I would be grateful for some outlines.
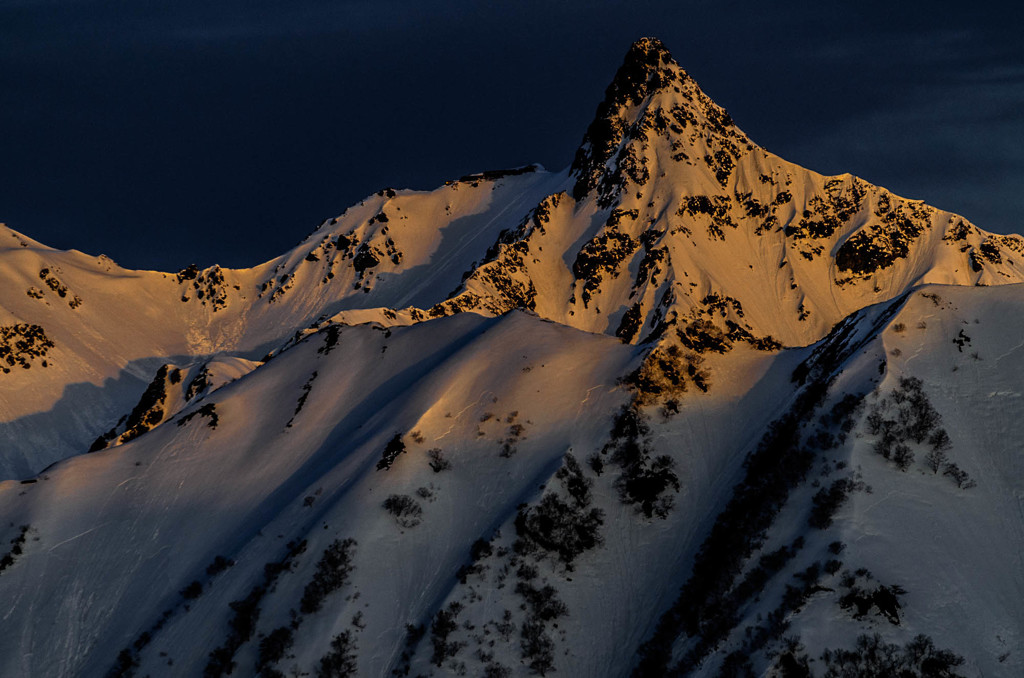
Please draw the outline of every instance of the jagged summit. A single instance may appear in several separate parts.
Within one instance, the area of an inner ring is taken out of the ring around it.
[[[633,44],[606,91],[604,100],[598,105],[596,113],[575,156],[571,170],[577,180],[573,188],[573,197],[579,201],[598,185],[602,168],[612,157],[620,145],[627,122],[624,115],[624,108],[640,105],[652,91],[660,90],[666,83],[675,81],[680,70],[669,52],[659,40],[652,38],[643,38]]]
[[[634,44],[614,77],[574,159],[567,184],[541,201],[516,227],[504,230],[482,263],[473,267],[456,293],[430,310],[432,317],[466,310],[497,315],[514,308],[527,308],[553,320],[593,332],[611,333],[631,343],[654,343],[675,355],[691,355],[690,365],[675,366],[684,372],[700,372],[692,365],[703,353],[723,353],[739,342],[758,348],[805,345],[821,338],[836,322],[869,304],[894,298],[925,281],[972,286],[1024,281],[1024,242],[1018,237],[986,234],[959,216],[896,195],[851,175],[826,177],[778,158],[755,145],[676,63],[660,41],[647,38]]]
[[[735,162],[750,143],[735,127],[728,113],[706,96],[674,59],[661,41],[655,38],[642,38],[632,45],[606,92],[575,156],[571,171],[576,180],[571,192],[578,202],[597,188],[599,202],[606,206],[614,201],[616,189],[621,189],[623,173],[635,180],[643,176],[642,148],[638,149],[635,141],[646,147],[642,139],[649,130],[672,138],[672,152],[677,157],[683,156],[683,145],[693,147],[697,137],[692,133],[687,141],[682,138],[688,126],[703,137],[713,156],[727,152]],[[723,157],[716,159],[719,171],[727,173],[730,162]]]
[[[897,297],[919,284],[991,285],[1024,281],[1024,239],[985,233],[959,216],[893,194],[852,175],[823,176],[774,156],[755,145],[676,63],[661,42],[650,38],[635,42],[612,81],[569,170],[568,182],[538,203],[515,227],[504,229],[483,260],[465,274],[463,283],[449,298],[429,309],[429,318],[465,311],[496,315],[524,307],[552,320],[592,332],[612,334],[627,342],[652,347],[635,379],[661,398],[691,387],[709,388],[707,365],[740,344],[762,351],[809,344],[823,337],[840,320],[865,306]],[[417,309],[403,317],[417,319]]]

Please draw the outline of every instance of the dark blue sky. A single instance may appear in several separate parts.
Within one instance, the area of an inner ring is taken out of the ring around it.
[[[1024,20],[1016,4],[920,2],[861,2],[823,9],[819,3],[715,2],[430,2],[415,0],[248,2],[41,0],[0,0],[0,221],[52,246],[108,254],[124,266],[176,270],[190,263],[249,266],[285,251],[318,223],[384,186],[430,188],[467,172],[539,162],[554,170],[566,166],[629,43],[642,35],[660,36],[678,60],[755,141],[783,157],[824,173],[850,171],[900,194],[963,213],[982,227],[999,232],[1024,231]]]

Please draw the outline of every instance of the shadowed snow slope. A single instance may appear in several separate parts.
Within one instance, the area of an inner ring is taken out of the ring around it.
[[[124,270],[105,257],[53,250],[5,227],[0,230],[0,468],[0,593],[9,604],[0,624],[0,674],[32,676],[533,675],[1012,676],[1024,673],[1024,462],[1016,445],[1023,431],[1024,238],[988,234],[961,217],[891,193],[851,175],[826,177],[784,161],[755,145],[652,38],[632,45],[568,169],[553,174],[538,166],[468,175],[429,192],[385,189],[320,225],[289,253],[250,269],[188,268],[176,273]]]

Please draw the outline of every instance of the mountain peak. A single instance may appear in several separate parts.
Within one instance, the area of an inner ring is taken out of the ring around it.
[[[648,95],[663,88],[669,82],[674,80],[677,72],[682,72],[663,43],[655,38],[645,37],[633,43],[605,93],[605,99],[598,105],[595,115],[574,158],[571,171],[578,178],[572,194],[579,200],[599,185],[602,168],[612,157],[622,141],[625,127],[624,109],[641,104]]]
[[[665,55],[667,59],[671,59],[671,55],[668,49],[659,38],[651,36],[641,37],[631,45],[630,54],[636,52],[645,54],[654,52],[660,55]]]
[[[714,675],[1024,675],[1024,611],[1021,440],[1024,309],[1024,238],[988,234],[958,216],[898,196],[851,175],[823,176],[754,147],[653,38],[634,43],[610,86],[571,175],[530,166],[464,175],[431,191],[383,189],[326,222],[285,254],[251,269],[187,268],[176,274],[122,269],[105,258],[54,250],[0,226],[0,462],[0,595],[5,602],[0,675],[85,676],[366,675],[615,676]],[[430,569],[405,566],[430,557]]]
[[[576,180],[572,192],[575,199],[580,201],[597,189],[599,206],[608,207],[613,203],[627,180],[643,175],[647,168],[646,151],[652,136],[667,138],[674,159],[693,155],[679,152],[684,146],[695,147],[696,157],[715,156],[724,150],[735,161],[752,147],[748,139],[736,128],[727,112],[702,92],[694,80],[681,68],[661,41],[655,38],[645,37],[633,43],[611,82],[575,155],[571,171]]]
[[[606,100],[610,99],[615,103],[639,103],[649,93],[658,90],[673,79],[675,70],[681,70],[664,44],[656,38],[644,37],[632,44],[606,93]]]

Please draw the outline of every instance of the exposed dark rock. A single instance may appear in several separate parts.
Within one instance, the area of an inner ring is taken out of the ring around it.
[[[217,265],[200,271],[194,263],[175,274],[178,284],[184,288],[181,300],[186,303],[192,299],[189,295],[190,290],[204,307],[210,305],[215,312],[227,306],[228,296],[228,289],[222,269]]]
[[[704,215],[710,218],[710,223],[706,226],[709,236],[717,240],[725,240],[724,230],[725,226],[736,230],[737,226],[730,216],[732,201],[728,196],[721,195],[713,196],[697,195],[684,198],[682,203],[677,212],[679,216],[687,215],[694,217]]]
[[[55,346],[54,342],[48,337],[40,325],[25,323],[20,323],[9,326],[0,326],[0,371],[6,374],[11,372],[11,368],[18,366],[24,369],[29,369],[36,358],[40,359],[41,367],[47,367],[48,363],[45,358],[51,348]]]
[[[165,416],[164,405],[166,398],[167,383],[170,365],[164,364],[157,372],[155,376],[126,420],[124,433],[120,436],[120,442],[127,442],[150,430],[161,422]]]
[[[839,178],[831,179],[824,184],[824,195],[815,195],[810,198],[799,222],[786,226],[785,234],[798,240],[828,238],[848,223],[852,217],[860,211],[867,189],[864,183],[853,176],[848,184]],[[888,206],[888,195],[883,193],[880,198],[880,203]]]
[[[624,314],[617,329],[615,334],[627,343],[631,343],[642,325],[643,321],[642,308],[639,301],[630,307]]]
[[[666,47],[657,39],[645,38],[633,44],[607,90],[572,164],[572,171],[577,179],[573,189],[573,196],[578,202],[586,197],[601,181],[607,164],[615,154],[624,136],[625,125],[620,113],[621,107],[641,104],[650,93],[657,91],[674,80],[674,62]]]
[[[361,273],[367,269],[377,266],[380,262],[379,253],[369,247],[364,243],[358,251],[353,261],[353,267],[357,272]]]
[[[205,392],[212,383],[211,374],[207,365],[204,364],[187,386],[184,394],[187,401],[190,401],[198,395]]]
[[[864,227],[846,240],[836,253],[836,265],[839,270],[857,275],[868,275],[892,266],[899,260],[907,257],[912,243],[929,225],[934,210],[922,203],[902,202],[883,213],[880,221]]]
[[[584,281],[581,297],[586,308],[593,292],[598,290],[605,274],[613,278],[619,276],[618,268],[623,262],[639,249],[639,242],[627,234],[614,230],[607,230],[585,244],[577,255],[572,268],[576,279]]]

